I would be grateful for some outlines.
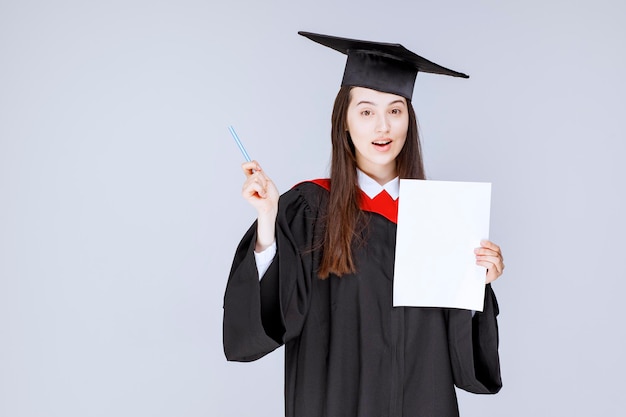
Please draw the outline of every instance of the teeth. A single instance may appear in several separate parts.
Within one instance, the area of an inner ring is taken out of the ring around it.
[[[373,144],[378,145],[386,145],[392,142],[390,141],[374,141]]]

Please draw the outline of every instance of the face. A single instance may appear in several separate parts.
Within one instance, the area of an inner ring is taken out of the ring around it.
[[[407,103],[405,97],[361,87],[356,87],[351,90],[350,101],[347,112],[347,127],[355,147],[357,165],[363,171],[379,181],[387,181],[393,179],[396,175],[396,167],[395,160],[403,147],[407,136],[409,120]]]

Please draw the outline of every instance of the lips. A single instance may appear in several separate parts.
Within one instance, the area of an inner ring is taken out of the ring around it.
[[[391,149],[391,146],[392,140],[388,138],[384,138],[382,139],[378,139],[374,141],[371,142],[374,147],[375,150],[381,152],[385,152]]]

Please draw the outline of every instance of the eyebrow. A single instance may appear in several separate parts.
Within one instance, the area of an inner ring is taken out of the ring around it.
[[[372,105],[376,106],[376,103],[369,101],[364,100],[359,102],[355,105],[358,106],[363,104]],[[399,99],[397,100],[395,100],[387,104],[387,106],[393,105],[398,103],[403,104],[405,104],[403,100]]]

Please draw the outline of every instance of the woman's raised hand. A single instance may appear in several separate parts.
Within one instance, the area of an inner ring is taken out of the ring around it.
[[[476,264],[487,268],[486,277],[486,283],[488,284],[498,279],[504,270],[503,258],[500,247],[492,242],[487,240],[481,240],[481,247],[475,249],[476,260]]]
[[[257,233],[257,239],[255,249],[258,252],[262,251],[271,245],[275,239],[275,222],[278,211],[278,207],[279,193],[275,185],[272,181],[264,172],[257,161],[242,163],[242,168],[246,176],[246,180],[242,189],[242,196],[256,209],[258,214]]]
[[[260,216],[277,212],[279,194],[277,189],[272,181],[264,172],[257,161],[242,163],[242,168],[246,176],[246,180],[242,189],[242,196],[256,209]]]

